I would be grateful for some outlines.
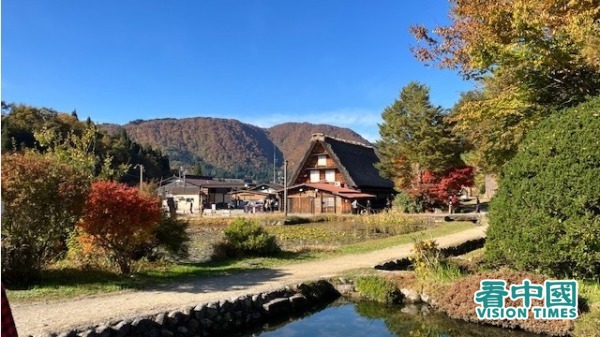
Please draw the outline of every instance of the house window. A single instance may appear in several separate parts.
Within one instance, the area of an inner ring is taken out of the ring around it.
[[[326,207],[334,207],[335,203],[335,198],[333,197],[324,197],[323,200],[323,206]]]
[[[310,173],[310,181],[311,183],[315,183],[320,181],[320,172],[317,170],[311,170]]]
[[[326,160],[326,156],[324,155],[320,155],[319,154],[318,159],[317,165],[321,167],[324,166],[326,166],[327,162]]]
[[[327,170],[325,176],[326,181],[329,182],[335,182],[335,170]]]

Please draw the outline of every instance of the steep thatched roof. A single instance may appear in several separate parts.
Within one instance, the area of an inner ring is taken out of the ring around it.
[[[314,134],[311,140],[311,145],[305,155],[299,167],[292,177],[291,182],[295,181],[314,147],[317,143],[321,143],[328,152],[330,156],[345,179],[349,187],[357,189],[371,188],[380,189],[393,189],[394,185],[392,181],[382,177],[374,166],[379,160],[373,147],[357,142],[340,139],[320,134]]]

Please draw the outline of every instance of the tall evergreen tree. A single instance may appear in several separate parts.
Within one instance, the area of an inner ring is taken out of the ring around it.
[[[462,186],[470,186],[472,182],[473,171],[471,167],[466,167],[460,157],[463,147],[459,139],[453,135],[451,126],[445,121],[446,113],[441,107],[433,106],[430,101],[428,88],[420,83],[412,82],[402,89],[398,99],[382,113],[383,123],[379,124],[381,140],[377,142],[381,160],[377,167],[382,175],[390,178],[394,181],[396,189],[406,194],[416,206],[416,210],[420,211],[445,205],[449,197],[459,192]]]
[[[422,182],[423,175],[426,171],[433,173],[442,173],[450,168],[464,164],[460,159],[461,146],[459,141],[452,135],[450,127],[444,122],[445,112],[441,107],[433,106],[430,101],[428,88],[420,83],[412,82],[402,89],[400,96],[392,105],[385,108],[382,114],[383,123],[379,124],[381,139],[376,143],[382,161],[376,166],[382,175],[391,179],[395,182],[397,190],[408,190],[416,183]]]

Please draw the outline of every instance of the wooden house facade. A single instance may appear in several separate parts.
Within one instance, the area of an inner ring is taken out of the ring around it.
[[[387,198],[393,198],[394,190],[393,182],[380,176],[378,170],[373,166],[380,161],[373,147],[361,143],[344,140],[320,134],[313,134],[311,143],[300,164],[289,179],[290,185],[288,189],[288,211],[294,213],[330,213],[343,214],[352,212],[351,203],[356,199],[362,207],[366,207],[368,201],[374,209],[384,208]]]
[[[224,180],[216,180],[210,177],[191,175],[180,177],[174,177],[163,180],[157,190],[157,194],[163,199],[164,204],[168,198],[173,198],[178,207],[178,211],[185,214],[198,212],[201,208],[205,209],[218,208],[226,208],[231,200],[231,196],[230,192],[246,188],[248,186],[241,180],[234,179]]]

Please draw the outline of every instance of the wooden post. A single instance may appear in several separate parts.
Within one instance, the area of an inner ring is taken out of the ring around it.
[[[288,192],[287,188],[288,188],[287,184],[288,184],[287,180],[287,176],[288,160],[285,160],[284,167],[284,216],[287,220],[288,210]]]
[[[138,164],[133,168],[138,168],[139,166],[140,171],[140,175],[139,188],[141,191],[143,182],[143,176],[144,166],[142,164]]]

